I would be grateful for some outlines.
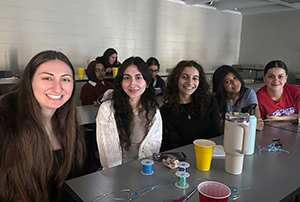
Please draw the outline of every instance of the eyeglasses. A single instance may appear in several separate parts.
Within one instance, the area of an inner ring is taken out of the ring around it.
[[[97,73],[102,72],[106,72],[105,68],[101,68],[103,69],[95,69],[95,72],[99,72]]]
[[[155,70],[149,69],[149,72],[152,73],[156,73],[160,70],[157,69]]]

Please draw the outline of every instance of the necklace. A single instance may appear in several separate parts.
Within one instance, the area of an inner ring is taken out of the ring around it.
[[[182,106],[181,104],[181,106],[184,112],[189,116],[186,117],[190,120],[191,120],[191,116]]]

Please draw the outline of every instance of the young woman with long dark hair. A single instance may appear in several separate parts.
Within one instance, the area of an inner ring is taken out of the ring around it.
[[[114,91],[105,93],[104,97],[105,101],[100,106],[96,120],[97,128],[97,139],[99,152],[101,163],[104,169],[116,166],[126,162],[152,155],[155,152],[159,152],[162,136],[162,123],[157,101],[155,99],[154,89],[152,84],[153,80],[146,63],[139,57],[130,57],[124,61],[119,68],[117,76],[114,79]]]
[[[112,74],[112,68],[114,67],[118,67],[122,64],[118,61],[118,55],[117,51],[113,48],[110,48],[106,49],[102,56],[96,58],[96,61],[103,61],[104,68],[106,69],[106,74]]]
[[[217,98],[221,114],[221,124],[224,121],[225,113],[230,111],[237,112],[241,112],[241,109],[248,106],[252,104],[256,104],[255,113],[256,118],[257,116],[257,122],[256,129],[261,130],[263,129],[264,123],[260,116],[259,106],[258,103],[255,91],[252,89],[245,87],[244,82],[242,78],[236,70],[232,67],[228,65],[224,65],[215,70],[213,77],[213,90],[216,94],[215,97]]]
[[[50,201],[57,201],[61,192],[63,184],[67,177],[78,172],[84,161],[85,149],[83,137],[77,122],[75,103],[75,92],[74,69],[68,58],[62,52],[50,51],[43,51],[34,56],[27,65],[23,74],[19,82],[6,94],[0,99],[0,201],[20,201],[24,202],[39,201],[47,202]]]

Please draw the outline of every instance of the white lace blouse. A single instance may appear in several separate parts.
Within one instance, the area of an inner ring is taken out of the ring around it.
[[[122,164],[122,151],[115,119],[114,117],[113,100],[108,100],[101,104],[98,113],[96,120],[97,140],[98,147],[100,158],[101,164],[104,169],[120,165]],[[140,145],[139,150],[138,158],[143,158],[151,155],[155,152],[158,153],[160,149],[162,138],[162,121],[160,112],[157,108],[155,116],[153,119],[152,125],[150,129],[145,138]]]

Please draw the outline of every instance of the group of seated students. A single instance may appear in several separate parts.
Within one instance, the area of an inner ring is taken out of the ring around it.
[[[97,101],[99,101],[98,99],[109,89],[113,89],[113,85],[110,81],[104,80],[105,75],[112,75],[112,68],[115,67],[119,67],[121,63],[118,60],[118,54],[116,50],[112,48],[107,48],[109,49],[106,49],[102,56],[96,58],[91,60],[88,60],[88,65],[86,70],[86,74],[88,78],[88,82],[82,86],[81,93],[80,91],[80,96],[81,104],[84,105],[93,105],[91,104],[97,105]]]
[[[207,139],[221,135],[223,131],[222,125],[226,111],[239,112],[247,106],[256,104],[255,113],[257,120],[257,130],[262,130],[264,126],[264,121],[281,120],[292,120],[297,118],[300,105],[300,88],[290,84],[286,84],[287,78],[287,67],[282,61],[272,61],[265,67],[264,78],[266,86],[262,87],[256,94],[254,90],[245,87],[243,79],[235,69],[228,65],[223,65],[216,70],[213,76],[213,91],[211,91],[203,69],[200,64],[192,60],[184,60],[179,62],[168,76],[165,87],[163,87],[164,102],[159,111],[154,98],[153,87],[153,80],[150,76],[157,77],[154,73],[156,67],[150,65],[154,63],[158,64],[158,61],[146,63],[139,57],[128,58],[119,68],[119,72],[114,82],[114,90],[109,92],[99,109],[96,121],[97,125],[97,139],[100,158],[103,168],[109,168],[131,160],[142,158],[157,152],[161,152],[190,144],[196,139]],[[151,113],[149,106],[153,108]],[[133,62],[136,60],[141,62]]]
[[[118,67],[122,64],[118,60],[118,54],[116,50],[112,48],[108,48],[101,57],[98,57],[95,59],[88,60],[88,65],[86,70],[86,74],[88,78],[88,82],[82,86],[80,94],[81,105],[93,105],[91,104],[97,105],[99,100],[108,89],[113,89],[113,84],[107,80],[103,78],[107,75],[112,75],[112,67]],[[146,62],[153,79],[153,86],[155,90],[155,96],[163,96],[165,86],[165,82],[158,74],[160,67],[159,61],[155,57],[150,57]]]
[[[103,80],[106,70],[112,67],[116,60],[116,52],[112,51],[114,56],[107,67],[104,57],[100,57],[89,64],[86,72],[90,81],[85,85],[92,85],[86,89],[98,88],[105,92],[102,97],[96,120],[96,130],[98,147],[101,163],[104,169],[151,155],[155,152],[160,152],[190,144],[196,139],[208,139],[222,134],[220,123],[224,118],[224,113],[229,110],[237,111],[249,104],[257,103],[256,115],[259,119],[257,129],[263,129],[263,121],[286,120],[297,119],[300,101],[300,88],[286,83],[287,79],[287,66],[281,61],[271,61],[265,66],[264,79],[266,85],[255,94],[253,90],[245,88],[243,80],[237,72],[230,66],[222,66],[216,70],[213,76],[213,91],[211,91],[203,69],[200,64],[192,60],[181,60],[167,77],[166,86],[162,85],[160,78],[157,74],[160,66],[157,59],[151,57],[146,63],[141,57],[129,57],[119,66],[118,73],[114,80],[113,88]],[[19,82],[13,87],[11,91],[1,97],[0,102],[0,201],[59,201],[65,196],[62,192],[64,181],[80,175],[86,154],[86,150],[82,128],[78,126],[75,103],[75,75],[73,66],[64,53],[49,50],[38,53],[29,61]],[[164,97],[163,105],[160,109],[155,97],[162,92]],[[98,99],[99,94],[93,95],[91,104]]]

